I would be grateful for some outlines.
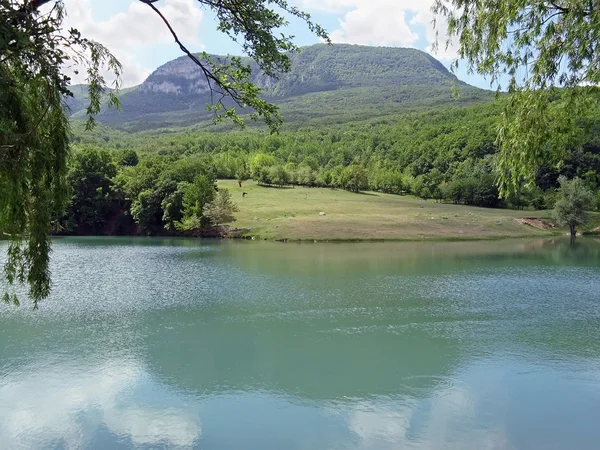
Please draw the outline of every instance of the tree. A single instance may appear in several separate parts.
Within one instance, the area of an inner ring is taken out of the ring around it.
[[[204,206],[204,215],[210,219],[212,223],[216,225],[235,221],[233,213],[238,211],[238,208],[236,204],[232,202],[231,195],[228,189],[223,188],[218,191],[215,199]]]
[[[289,175],[286,171],[282,165],[271,166],[269,170],[269,178],[270,184],[277,186],[283,186],[289,184]]]
[[[447,20],[447,45],[457,44],[458,58],[466,60],[468,70],[486,76],[500,90],[500,82],[507,77],[509,98],[504,109],[497,139],[500,152],[497,167],[499,171],[501,192],[503,196],[516,189],[526,180],[531,184],[535,177],[535,170],[543,163],[556,162],[563,158],[568,144],[576,143],[580,133],[579,121],[598,105],[597,86],[600,82],[600,66],[597,61],[600,27],[598,6],[596,2],[580,0],[560,0],[548,1],[530,0],[499,2],[495,0],[436,0],[433,9],[438,16]]]
[[[387,193],[400,194],[403,192],[403,185],[402,174],[397,171],[388,170],[384,169],[381,169],[376,171],[373,178],[372,187],[377,190]]]
[[[93,115],[99,111],[100,97],[106,85],[99,71],[104,64],[118,76],[121,70],[120,64],[102,45],[84,38],[75,30],[62,30],[61,25],[64,14],[62,2],[57,1],[48,13],[40,14],[39,7],[49,1],[34,0],[28,1],[0,0],[0,231],[9,236],[10,242],[4,272],[8,283],[27,283],[34,306],[50,292],[49,254],[51,225],[64,211],[68,199],[67,178],[67,160],[69,153],[69,126],[63,103],[64,96],[69,96],[69,78],[61,72],[65,64],[81,66],[87,71],[89,89],[88,128],[94,126]],[[110,91],[107,95],[109,105],[119,104]]]
[[[86,149],[75,153],[68,176],[68,182],[73,194],[67,213],[67,220],[72,227],[84,233],[98,233],[106,223],[108,215],[115,207],[114,201],[117,200],[113,180],[117,172],[116,166],[107,150],[99,149]]]
[[[296,171],[296,180],[299,185],[310,186],[314,186],[316,180],[316,176],[312,169],[307,165],[301,165]]]
[[[171,231],[177,228],[176,224],[182,220],[183,216],[183,209],[184,207],[183,202],[184,192],[181,188],[183,183],[177,184],[177,189],[168,194],[162,199],[161,208],[163,212],[162,221],[165,229]]]
[[[141,231],[149,234],[162,232],[163,228],[172,229],[174,221],[178,220],[181,216],[181,208],[182,202],[180,197],[178,198],[176,194],[182,195],[178,190],[180,186],[177,181],[169,178],[163,178],[156,181],[154,186],[142,190],[133,201],[131,205],[131,212],[134,219]],[[179,211],[175,213],[174,208],[177,203],[179,199]]]
[[[368,178],[366,170],[361,166],[356,164],[352,164],[344,169],[340,176],[340,184],[346,189],[355,192],[368,188]]]
[[[114,92],[107,89],[103,76],[103,67],[107,67],[116,77],[114,88],[119,89],[121,65],[104,46],[84,37],[75,29],[63,30],[64,6],[62,0],[0,0],[0,230],[11,238],[4,272],[8,283],[27,283],[34,306],[50,292],[49,254],[51,222],[63,213],[68,197],[66,180],[69,151],[69,126],[64,98],[73,95],[69,89],[70,79],[63,71],[66,66],[83,68],[87,75],[89,100],[87,129],[94,126],[94,119],[105,97],[109,106],[119,106]],[[247,0],[242,2],[225,0],[195,0],[215,14],[219,30],[240,43],[244,52],[255,60],[266,75],[273,76],[291,69],[288,52],[297,50],[291,37],[280,33],[286,24],[285,14],[303,20],[310,30],[328,42],[327,33],[306,14],[282,0]],[[277,108],[260,97],[260,90],[249,81],[250,69],[236,56],[224,62],[214,61],[204,52],[199,57],[191,53],[177,35],[176,31],[156,6],[159,0],[138,0],[153,10],[164,22],[180,49],[192,59],[204,75],[215,98],[210,108],[215,111],[215,121],[227,117],[242,126],[243,120],[225,100],[250,109],[252,119],[262,117],[273,130],[281,123]]]
[[[132,149],[127,149],[121,153],[118,159],[119,160],[119,164],[123,166],[135,166],[139,163],[139,159],[138,155],[136,151]]]
[[[494,182],[495,181],[493,176],[489,174],[485,174],[477,178],[474,196],[474,201],[475,205],[485,207],[498,207],[500,204],[500,200],[498,196],[498,190]]]
[[[249,179],[249,174],[244,165],[242,165],[236,170],[235,177],[237,180],[239,187],[241,188],[243,182]]]
[[[199,175],[195,178],[193,183],[183,182],[177,188],[183,192],[183,217],[180,223],[175,225],[184,230],[188,230],[201,229],[209,223],[204,213],[205,206],[213,200],[215,196],[215,182],[204,175]]]
[[[593,198],[592,193],[582,180],[577,177],[570,180],[562,176],[559,178],[560,186],[554,209],[554,215],[557,221],[560,225],[569,226],[571,238],[575,237],[577,226],[583,224],[587,221],[587,214],[586,210],[592,206]]]
[[[257,153],[252,156],[249,164],[251,177],[258,183],[269,183],[269,173],[271,166],[276,165],[276,160],[274,156],[270,154],[264,153]]]

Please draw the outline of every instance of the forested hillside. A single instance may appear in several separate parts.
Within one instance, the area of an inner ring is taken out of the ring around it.
[[[114,216],[130,211],[128,230],[133,227],[144,233],[158,233],[173,230],[195,215],[197,223],[209,224],[202,216],[202,205],[213,199],[216,179],[235,179],[243,183],[254,182],[267,186],[295,185],[338,188],[353,191],[372,190],[403,195],[409,194],[432,200],[479,206],[541,209],[552,208],[559,175],[580,176],[596,193],[600,182],[600,158],[599,121],[592,117],[581,129],[580,146],[565,149],[565,159],[559,164],[540,168],[534,186],[523,185],[519,192],[506,199],[499,198],[494,169],[496,151],[495,142],[502,100],[468,107],[452,107],[409,113],[372,120],[350,122],[342,125],[310,126],[273,135],[259,130],[243,130],[232,132],[199,132],[191,131],[126,133],[101,126],[92,133],[77,133],[77,150],[73,171],[83,159],[111,162],[101,175],[110,185],[110,189],[102,189],[102,201],[109,205],[110,213],[99,211],[82,219],[76,207],[71,209],[67,229],[103,230],[107,223],[114,224]],[[97,196],[97,184],[85,189],[92,197]],[[88,205],[103,204],[92,199]],[[103,163],[88,166],[106,167]],[[99,221],[89,223],[92,216]]]

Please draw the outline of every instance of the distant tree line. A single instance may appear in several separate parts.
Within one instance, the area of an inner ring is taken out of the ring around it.
[[[249,179],[261,185],[322,187],[344,189],[355,192],[369,190],[401,195],[412,195],[441,202],[496,208],[549,209],[554,207],[561,177],[568,179],[578,177],[593,196],[593,204],[600,206],[600,120],[593,119],[581,127],[580,146],[565,148],[563,160],[538,168],[534,185],[521,185],[517,191],[505,198],[500,198],[497,186],[495,133],[499,115],[497,104],[410,114],[381,120],[284,132],[275,135],[254,131],[218,133],[179,132],[156,134],[128,134],[100,127],[93,134],[79,135],[69,172],[72,200],[67,214],[60,222],[63,231],[79,233],[141,233],[156,234],[201,229],[221,221],[206,216],[206,205],[216,199],[216,179],[236,179],[241,185]]]

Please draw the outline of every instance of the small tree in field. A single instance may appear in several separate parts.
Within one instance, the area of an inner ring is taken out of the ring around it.
[[[217,194],[215,199],[204,206],[204,215],[207,217],[217,226],[224,223],[232,222],[236,220],[232,213],[239,211],[236,204],[232,202],[229,190],[225,189],[220,189]]]
[[[242,183],[247,180],[248,180],[250,175],[245,167],[240,167],[236,172],[235,176],[237,179],[238,184],[240,188],[242,187]]]
[[[555,204],[554,213],[556,219],[560,225],[568,225],[570,229],[570,233],[573,238],[576,234],[576,226],[586,223],[587,215],[586,209],[590,207],[592,203],[592,193],[580,178],[576,177],[570,180],[563,176],[559,177],[560,186],[557,199]]]

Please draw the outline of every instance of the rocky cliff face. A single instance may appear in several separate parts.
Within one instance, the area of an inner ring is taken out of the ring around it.
[[[187,57],[181,57],[160,67],[145,80],[140,87],[141,92],[163,93],[179,95],[202,95],[209,92],[209,86],[203,74],[193,62]]]

